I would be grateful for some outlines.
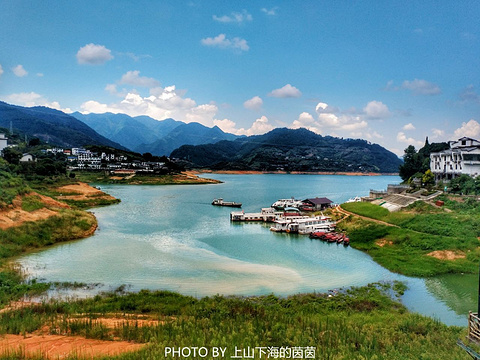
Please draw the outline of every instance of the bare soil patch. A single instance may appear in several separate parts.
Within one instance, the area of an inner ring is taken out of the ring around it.
[[[58,199],[73,200],[78,200],[80,201],[84,200],[88,200],[92,198],[101,199],[112,200],[116,199],[112,196],[107,194],[98,189],[91,186],[85,183],[79,182],[80,183],[70,185],[62,186],[56,190],[61,193],[65,193],[68,195],[63,195],[57,196]]]
[[[76,336],[48,335],[28,335],[25,337],[21,335],[12,335],[11,334],[0,337],[0,354],[8,354],[23,353],[28,356],[37,356],[40,354],[48,359],[60,359],[68,357],[70,355],[76,355],[80,358],[92,359],[97,356],[108,355],[117,355],[126,352],[139,350],[146,344],[139,344],[123,341],[107,341],[88,339]]]
[[[392,244],[393,246],[393,242],[388,240],[384,238],[382,239],[380,239],[376,241],[376,245],[380,246],[378,247],[383,247],[387,245],[391,246]]]
[[[427,256],[431,256],[441,260],[454,260],[464,258],[467,256],[462,252],[460,251],[444,250],[439,250],[428,253]]]
[[[41,195],[35,192],[30,193],[22,196],[17,196],[9,207],[0,211],[0,229],[4,230],[11,227],[18,226],[25,222],[32,221],[44,220],[58,213],[58,209],[70,207],[66,204],[55,200],[49,197]],[[36,196],[46,207],[29,212],[22,209],[22,198],[23,198],[29,196]]]

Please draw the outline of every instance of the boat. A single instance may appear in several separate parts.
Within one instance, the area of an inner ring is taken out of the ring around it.
[[[282,210],[286,208],[299,208],[302,204],[303,206],[303,202],[299,200],[297,200],[292,197],[291,199],[280,199],[275,202],[270,206],[278,210]]]
[[[359,202],[363,201],[362,200],[361,197],[357,196],[353,198],[350,198],[350,199],[346,201],[346,203]]]
[[[217,198],[219,199],[215,199],[212,201],[212,205],[220,206],[235,207],[241,207],[243,203],[239,203],[230,201],[225,201],[221,198]]]

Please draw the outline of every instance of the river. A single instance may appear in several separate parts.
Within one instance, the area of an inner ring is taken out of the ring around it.
[[[402,298],[403,303],[411,310],[439,319],[449,325],[466,325],[466,313],[476,308],[476,275],[453,275],[426,279],[410,278],[392,273],[371,260],[369,256],[354,249],[310,239],[306,236],[272,233],[267,224],[243,223],[230,223],[229,218],[231,208],[211,206],[211,200],[219,197],[232,201],[242,202],[244,212],[257,212],[280,198],[294,198],[326,197],[336,203],[342,203],[352,197],[367,195],[370,189],[383,190],[391,183],[399,183],[401,178],[394,176],[288,175],[270,174],[256,175],[207,174],[203,176],[222,180],[223,184],[209,185],[138,186],[102,185],[102,190],[122,200],[120,204],[93,209],[100,227],[92,237],[59,245],[21,257],[18,261],[30,276],[49,281],[72,281],[102,284],[101,289],[114,289],[124,284],[132,291],[143,289],[164,289],[195,296],[222,294],[254,295],[267,294],[287,295],[304,292],[321,292],[351,286],[361,286],[372,282],[399,280],[405,281],[409,288]]]

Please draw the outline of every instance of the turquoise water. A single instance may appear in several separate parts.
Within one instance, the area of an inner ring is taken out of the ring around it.
[[[392,273],[372,261],[368,255],[354,249],[310,239],[306,236],[272,233],[268,225],[255,223],[232,223],[228,220],[231,208],[211,206],[212,198],[222,197],[226,200],[242,202],[245,212],[255,212],[281,198],[295,197],[299,199],[324,196],[339,204],[356,195],[367,195],[370,189],[384,190],[389,183],[398,183],[400,178],[393,176],[261,175],[235,175],[211,174],[206,176],[225,181],[216,185],[136,186],[102,185],[103,190],[122,200],[119,204],[93,210],[99,221],[99,228],[93,237],[60,245],[22,257],[19,261],[31,276],[50,281],[73,281],[103,284],[103,289],[113,289],[126,283],[132,291],[143,289],[165,289],[196,296],[219,294],[255,295],[272,293],[283,295],[315,291],[319,292],[351,286],[359,286],[378,281],[402,280],[408,282],[409,289],[402,300],[412,310],[438,318],[449,324],[466,325],[465,313],[475,308],[475,299],[470,290],[475,284],[475,277],[462,276],[462,292],[456,292],[459,277],[430,279],[426,280],[409,278]]]

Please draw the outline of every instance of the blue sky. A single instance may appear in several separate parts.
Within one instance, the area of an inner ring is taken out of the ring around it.
[[[400,155],[409,143],[421,148],[427,135],[431,141],[453,140],[463,136],[480,138],[480,5],[477,1],[279,1],[244,0],[240,1],[125,1],[36,1],[0,0],[0,100],[23,106],[44,105],[70,112],[122,112],[133,116],[148,115],[159,120],[170,117],[187,122],[196,121],[208,126],[216,125],[228,132],[251,135],[264,133],[276,127],[305,127],[320,134],[365,139],[379,144]]]

